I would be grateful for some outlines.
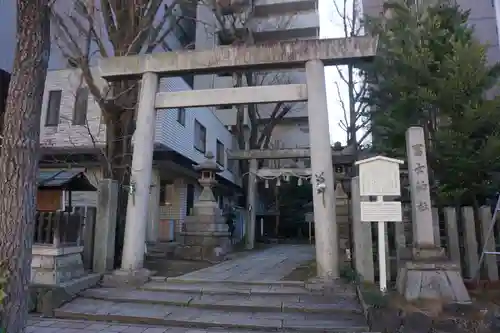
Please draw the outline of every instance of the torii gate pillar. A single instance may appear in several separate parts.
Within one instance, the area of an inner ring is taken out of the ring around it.
[[[339,278],[338,238],[336,218],[336,212],[333,163],[331,151],[325,78],[324,65],[321,60],[311,60],[306,62],[306,73],[308,96],[308,117],[310,132],[310,143],[312,174],[315,238],[315,244],[318,277]]]

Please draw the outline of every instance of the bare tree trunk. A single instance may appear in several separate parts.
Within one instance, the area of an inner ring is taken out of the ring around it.
[[[349,101],[349,126],[348,131],[349,131],[348,135],[349,139],[347,145],[352,144],[357,151],[357,126],[356,121],[358,117],[356,107],[356,100],[354,94],[355,94],[354,79],[354,70],[353,65],[348,65],[348,79]]]
[[[115,247],[114,268],[120,267],[123,249],[124,237],[128,199],[128,193],[127,188],[130,184],[131,169],[132,161],[132,137],[135,130],[135,108],[138,90],[136,81],[124,81],[116,83],[113,87],[113,94],[118,97],[115,102],[116,110],[109,110],[106,119],[107,136],[106,141],[106,155],[110,165],[109,171],[104,164],[103,167],[105,177],[110,178],[117,181],[119,185],[117,204],[117,215],[115,239]]]
[[[36,200],[41,108],[50,51],[50,36],[48,0],[17,0],[17,43],[13,74],[9,87],[3,133],[2,157],[0,161],[0,240],[0,269],[6,280],[3,287],[5,294],[0,319],[4,332],[15,333],[24,332],[28,310],[28,285],[30,281],[30,272],[34,222],[36,210]]]

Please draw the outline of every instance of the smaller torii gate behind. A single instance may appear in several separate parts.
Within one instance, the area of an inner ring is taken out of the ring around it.
[[[232,151],[228,152],[228,159],[237,160],[248,160],[250,165],[248,175],[247,200],[247,208],[249,215],[249,220],[246,226],[246,249],[254,249],[255,237],[256,213],[255,209],[250,208],[256,206],[257,183],[256,178],[260,176],[269,177],[278,177],[284,173],[290,172],[303,176],[312,176],[312,172],[311,168],[288,168],[276,169],[262,168],[258,169],[258,160],[297,159],[311,158],[311,150],[308,148],[296,148],[288,149],[259,149]],[[333,147],[330,149],[334,166],[337,164],[345,165],[346,164],[354,164],[355,160],[355,153],[351,145],[338,150]]]
[[[135,274],[143,268],[143,262],[150,186],[151,182],[156,109],[191,107],[307,101],[310,132],[310,151],[313,184],[323,184],[313,188],[316,243],[316,258],[319,276],[335,278],[339,276],[338,240],[335,207],[334,176],[330,141],[324,66],[345,64],[370,60],[375,56],[378,39],[366,36],[340,39],[306,40],[254,46],[219,47],[212,50],[157,53],[148,55],[106,58],[99,61],[100,76],[109,81],[117,81],[132,77],[141,78],[132,166],[131,189],[128,202],[121,274]],[[224,72],[253,71],[305,68],[306,72],[306,84],[280,85],[172,92],[158,92],[159,77],[178,76],[185,74],[214,74]]]

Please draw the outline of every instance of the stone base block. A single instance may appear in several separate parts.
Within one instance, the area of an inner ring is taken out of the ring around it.
[[[412,248],[412,258],[417,261],[442,261],[446,259],[446,256],[444,248],[432,246],[425,247],[423,246],[419,246],[421,247],[416,247]]]
[[[184,236],[184,243],[182,244],[189,245],[215,246],[226,246],[229,241],[229,232],[185,232],[181,234]]]
[[[148,282],[153,274],[154,273],[146,269],[139,269],[141,270],[132,271],[116,270],[109,274],[104,275],[102,282],[102,286],[109,287],[139,287]]]
[[[403,263],[399,270],[397,280],[397,286],[398,292],[404,296],[406,300],[411,301],[422,299],[434,299],[439,300],[446,304],[453,303],[470,303],[471,299],[462,279],[458,265],[447,261],[439,261],[434,257],[430,257],[429,260],[417,259]]]
[[[35,245],[32,250],[31,281],[34,284],[53,285],[57,285],[77,279],[85,275],[85,273],[82,258],[83,247],[76,246],[70,247],[55,248]]]
[[[175,251],[175,257],[179,259],[214,262],[220,262],[225,260],[227,254],[231,252],[232,248],[232,245],[228,236],[227,232],[214,234],[215,233],[196,233],[184,232],[184,244],[178,246]]]
[[[205,261],[213,263],[221,262],[225,260],[228,253],[223,247],[219,246],[213,246],[191,245],[181,245],[176,248],[175,253],[175,258],[184,260]]]
[[[72,300],[82,291],[92,287],[96,286],[101,279],[101,274],[89,274],[59,285],[50,285],[52,286],[37,284],[32,284],[29,286],[30,296],[30,311],[35,311],[49,317],[53,316],[53,313],[55,309]]]

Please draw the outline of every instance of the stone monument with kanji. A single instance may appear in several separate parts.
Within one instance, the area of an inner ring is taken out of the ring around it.
[[[407,300],[428,299],[437,299],[449,303],[459,303],[470,302],[470,297],[462,279],[459,265],[449,260],[434,238],[428,167],[426,153],[426,148],[423,127],[410,127],[406,133],[406,145],[408,160],[408,167],[412,207],[412,220],[413,234],[412,255],[410,260],[403,262],[399,268],[397,280],[397,289]]]

